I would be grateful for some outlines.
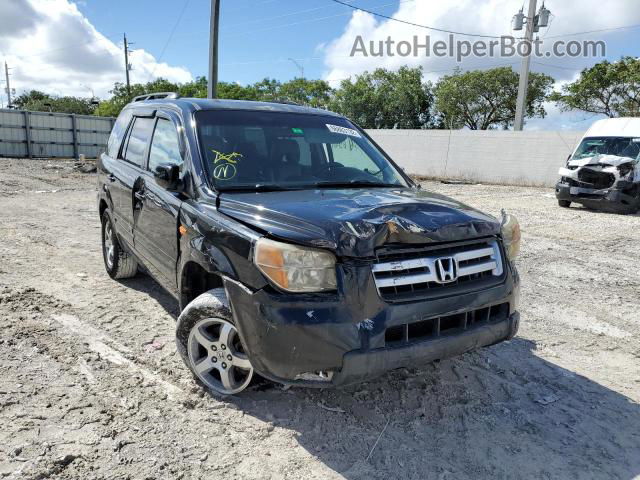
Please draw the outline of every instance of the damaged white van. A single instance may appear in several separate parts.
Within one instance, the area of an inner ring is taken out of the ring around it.
[[[614,118],[601,120],[594,123],[584,136],[572,155],[568,158],[566,167],[560,168],[559,173],[561,177],[556,186],[556,196],[561,207],[569,207],[573,201],[589,208],[618,213],[634,213],[640,210],[640,118]]]

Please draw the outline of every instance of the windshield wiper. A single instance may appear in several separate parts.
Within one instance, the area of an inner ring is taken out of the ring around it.
[[[388,183],[378,182],[363,180],[352,180],[350,181],[333,181],[317,182],[312,185],[315,188],[334,188],[332,187],[341,188],[366,187],[393,188],[405,188],[402,184]]]
[[[300,190],[302,187],[289,187],[277,185],[267,184],[244,184],[242,185],[235,185],[219,188],[218,187],[218,191],[223,192],[262,192],[281,191]]]

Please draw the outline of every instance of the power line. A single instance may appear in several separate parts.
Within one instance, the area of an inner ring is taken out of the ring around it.
[[[576,32],[565,34],[563,34],[546,37],[548,39],[559,38],[571,36],[576,36],[594,33],[600,33],[604,32],[636,28],[640,27],[640,24],[631,25],[618,27],[613,27],[607,28],[588,31]]]
[[[155,65],[153,69],[147,79],[147,81],[150,81],[163,57],[168,46],[171,41],[176,30],[191,0],[186,0],[181,11],[168,37],[163,47]]]
[[[330,0],[336,3],[346,6],[352,9],[365,12],[378,17],[408,25],[440,32],[472,37],[500,39],[502,36],[475,34],[444,29],[418,24],[404,20],[399,19],[382,14],[366,9],[352,5],[340,0]]]
[[[260,32],[273,30],[275,29],[287,27],[316,22],[339,17],[346,15],[348,13],[342,13],[323,17],[315,18],[308,19],[291,23],[256,29],[250,30],[252,31],[241,32],[229,35],[225,35],[225,38],[230,38],[244,36]],[[394,3],[387,3],[380,5],[376,5],[376,8],[381,8],[389,6],[394,6],[398,3],[393,2]],[[414,0],[401,0],[399,3],[406,3],[416,1]]]

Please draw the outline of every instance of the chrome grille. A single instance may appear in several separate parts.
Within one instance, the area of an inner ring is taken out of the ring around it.
[[[491,285],[502,279],[504,271],[500,246],[496,237],[472,242],[464,242],[414,249],[399,249],[395,251],[387,249],[378,256],[378,262],[371,267],[379,294],[383,299],[392,301],[411,300],[417,297],[428,297],[446,294],[457,294],[467,290]]]

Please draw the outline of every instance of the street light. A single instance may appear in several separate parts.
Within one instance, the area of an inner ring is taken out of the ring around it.
[[[301,78],[304,79],[304,67],[294,59],[292,58],[288,58],[288,60],[289,60],[295,64],[298,69],[300,69],[301,73]]]

